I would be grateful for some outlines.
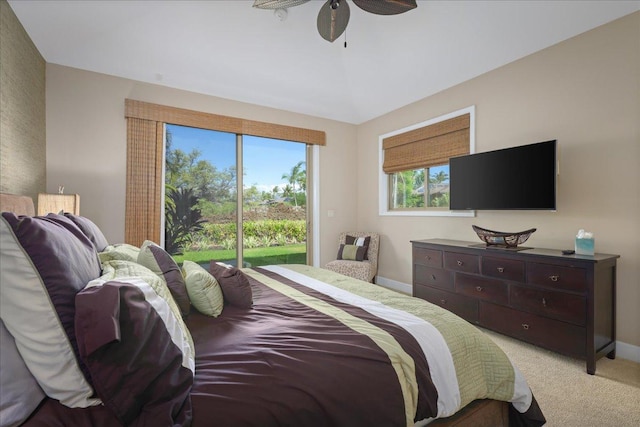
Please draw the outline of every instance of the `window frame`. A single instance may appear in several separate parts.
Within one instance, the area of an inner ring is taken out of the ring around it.
[[[307,262],[318,267],[320,260],[319,242],[320,224],[313,218],[319,218],[319,160],[320,154],[319,147],[326,145],[326,133],[322,131],[220,115],[151,103],[125,98],[125,115],[127,130],[127,157],[126,161],[127,175],[125,202],[125,242],[139,247],[145,239],[159,242],[163,240],[164,220],[164,163],[166,123],[232,133],[258,136],[306,144],[307,170],[307,177],[311,184],[307,186],[307,225],[308,241]],[[145,178],[139,179],[142,174]]]
[[[383,172],[384,155],[383,143],[384,139],[420,128],[428,126],[459,116],[466,114],[470,114],[469,143],[469,153],[475,153],[475,104],[468,107],[458,110],[412,125],[379,136],[378,140],[379,165],[378,170],[379,216],[386,216],[451,217],[475,217],[475,211],[454,211],[447,209],[433,207],[398,209],[390,209],[390,195],[389,190],[390,174]]]

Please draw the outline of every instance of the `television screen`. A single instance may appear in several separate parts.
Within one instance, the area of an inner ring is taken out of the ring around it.
[[[556,140],[450,158],[450,210],[556,210]]]

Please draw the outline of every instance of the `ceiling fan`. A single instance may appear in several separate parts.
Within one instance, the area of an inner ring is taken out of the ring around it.
[[[336,40],[346,29],[350,16],[350,11],[347,0],[327,0],[320,9],[317,19],[317,26],[319,34],[327,41],[332,42]],[[367,12],[379,15],[393,15],[403,13],[417,7],[416,0],[350,0],[358,7]],[[254,0],[253,7],[264,9],[284,9],[300,5],[310,0]]]

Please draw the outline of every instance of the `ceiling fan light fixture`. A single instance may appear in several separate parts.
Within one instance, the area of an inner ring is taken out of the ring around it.
[[[404,13],[417,7],[417,3],[416,0],[352,0],[358,7],[367,12],[379,15],[392,15]]]
[[[305,3],[310,0],[254,0],[253,7],[261,9],[284,9],[300,5]]]
[[[347,2],[338,0],[328,0],[320,9],[317,19],[317,28],[320,35],[327,41],[332,42],[336,40],[345,30],[348,24],[350,16],[350,10]]]

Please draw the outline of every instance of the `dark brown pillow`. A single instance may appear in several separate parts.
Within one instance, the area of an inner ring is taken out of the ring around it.
[[[240,270],[232,266],[217,262],[212,260],[210,264],[210,272],[220,284],[225,301],[231,305],[243,308],[250,308],[253,304],[251,285],[246,275]]]
[[[109,244],[106,238],[98,226],[94,222],[89,219],[85,217],[79,216],[69,213],[64,213],[64,216],[72,220],[89,239],[93,244],[98,252],[102,252]]]
[[[371,237],[367,236],[363,238],[363,242],[361,246],[365,248],[364,251],[364,260],[368,260],[368,247],[370,243]],[[354,236],[348,235],[347,235],[345,239],[345,244],[350,245],[356,245],[356,243],[359,238]]]

